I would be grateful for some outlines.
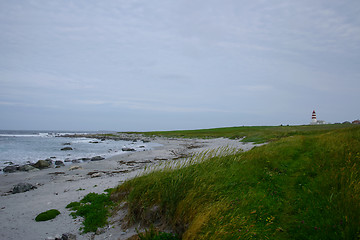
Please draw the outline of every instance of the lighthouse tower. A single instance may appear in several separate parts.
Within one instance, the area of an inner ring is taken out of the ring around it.
[[[312,115],[312,119],[310,124],[317,124],[317,121],[316,114],[315,110],[313,110]]]

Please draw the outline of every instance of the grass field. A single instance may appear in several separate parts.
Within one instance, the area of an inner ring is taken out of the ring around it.
[[[278,139],[290,136],[303,135],[313,135],[339,129],[350,127],[352,125],[346,124],[328,124],[324,125],[310,125],[288,126],[258,126],[238,127],[216,128],[211,129],[191,130],[167,131],[141,132],[127,132],[130,133],[139,133],[143,134],[147,136],[162,136],[166,137],[189,138],[214,138],[223,137],[233,139],[242,139],[243,142],[251,142],[260,143],[278,140]]]
[[[323,125],[319,126],[264,127],[240,127],[190,131],[160,132],[145,133],[151,135],[191,137],[222,137],[241,138],[246,136],[247,140],[270,141],[270,143],[247,152],[226,154],[212,158],[202,155],[192,159],[194,164],[186,167],[167,168],[130,180],[119,186],[112,193],[113,201],[127,201],[130,211],[129,219],[149,224],[159,222],[169,227],[184,239],[359,239],[360,223],[360,127],[339,125]]]

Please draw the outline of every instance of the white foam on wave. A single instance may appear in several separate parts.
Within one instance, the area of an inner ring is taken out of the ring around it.
[[[40,133],[26,134],[8,133],[0,133],[0,137],[51,137],[62,136],[71,135],[75,135],[78,133],[70,133],[72,132],[66,133],[48,132],[38,132]],[[87,134],[85,133],[80,133],[83,134]]]
[[[0,137],[40,137],[40,135],[38,134],[0,134]]]

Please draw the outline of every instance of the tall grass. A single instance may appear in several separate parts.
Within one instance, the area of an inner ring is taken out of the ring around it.
[[[164,168],[128,181],[117,187],[113,194],[113,199],[128,201],[130,219],[148,224],[160,222],[170,227],[184,239],[348,239],[359,238],[360,228],[360,127],[353,127],[345,129],[320,131],[316,133],[290,136],[243,153],[201,155],[182,166]],[[157,214],[148,214],[155,209]]]

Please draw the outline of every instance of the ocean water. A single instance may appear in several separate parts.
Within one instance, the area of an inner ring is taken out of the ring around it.
[[[124,147],[130,147],[140,151],[149,150],[154,147],[157,146],[156,143],[144,143],[141,141],[137,142],[108,140],[102,141],[97,139],[85,138],[77,138],[59,137],[67,134],[86,133],[84,132],[70,132],[48,131],[9,131],[0,130],[0,168],[6,167],[10,163],[22,165],[31,162],[33,163],[39,160],[44,160],[50,158],[63,161],[67,160],[73,160],[81,158],[90,158],[96,156],[109,157],[115,155],[124,153],[121,149]],[[70,143],[69,147],[74,149],[70,151],[61,151],[62,148],[69,146],[64,143]],[[93,141],[97,141],[99,143],[90,143]],[[88,133],[96,133],[94,132],[85,132]]]

